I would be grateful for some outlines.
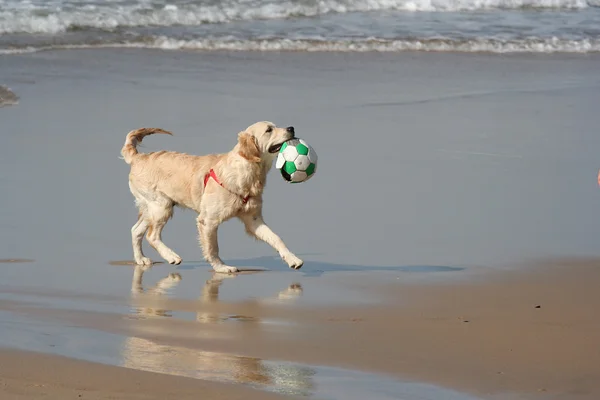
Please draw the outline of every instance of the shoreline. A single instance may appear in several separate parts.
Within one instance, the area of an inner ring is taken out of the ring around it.
[[[130,50],[172,52],[185,52],[201,54],[242,53],[267,54],[271,53],[320,54],[365,54],[369,55],[384,54],[398,55],[407,54],[419,54],[482,55],[508,57],[521,55],[526,56],[544,56],[559,57],[563,56],[586,57],[600,57],[600,41],[589,39],[585,39],[574,45],[571,40],[563,40],[558,43],[551,39],[540,38],[538,43],[532,44],[523,43],[519,40],[507,41],[486,39],[453,43],[450,39],[446,40],[430,39],[417,40],[357,41],[330,41],[321,43],[319,48],[312,40],[296,40],[286,44],[276,40],[253,40],[246,43],[242,41],[224,41],[215,43],[211,41],[193,40],[188,43],[175,39],[167,39],[167,43],[161,43],[160,38],[155,38],[156,45],[133,42],[129,44],[106,44],[102,45],[88,44],[45,45],[38,47],[19,47],[0,49],[0,56],[11,56],[26,55],[57,51],[102,50]]]

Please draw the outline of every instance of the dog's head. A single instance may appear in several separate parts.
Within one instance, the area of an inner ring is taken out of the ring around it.
[[[274,123],[267,121],[263,121],[252,124],[245,131],[238,133],[239,154],[243,157],[253,162],[272,162],[275,158],[277,153],[285,141],[289,140],[295,137],[294,127],[289,127],[285,128],[277,127]]]

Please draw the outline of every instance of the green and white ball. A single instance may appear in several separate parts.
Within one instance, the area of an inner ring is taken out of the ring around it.
[[[317,166],[317,155],[315,151],[307,142],[302,139],[294,138],[285,142],[282,146],[277,157],[275,167],[281,171],[283,179],[290,183],[299,183],[304,182],[311,178],[315,174]]]

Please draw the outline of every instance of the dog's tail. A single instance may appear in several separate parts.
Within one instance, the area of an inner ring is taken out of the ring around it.
[[[121,150],[121,154],[123,158],[127,164],[131,164],[134,156],[138,154],[137,145],[142,141],[145,136],[157,133],[172,135],[172,133],[168,131],[164,130],[160,128],[142,128],[130,131],[126,137],[125,143]]]

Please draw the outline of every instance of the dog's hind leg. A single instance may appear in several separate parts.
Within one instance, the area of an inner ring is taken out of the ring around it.
[[[147,239],[150,244],[165,260],[171,264],[180,264],[182,260],[180,256],[163,243],[161,235],[164,227],[173,214],[173,203],[167,199],[159,199],[148,204],[148,215],[150,219],[150,225],[147,234]]]
[[[142,243],[143,237],[147,230],[149,226],[149,222],[144,214],[144,212],[140,209],[138,220],[134,225],[131,230],[132,238],[132,244],[135,263],[139,265],[150,265],[153,263],[149,258],[145,257],[142,251]]]

